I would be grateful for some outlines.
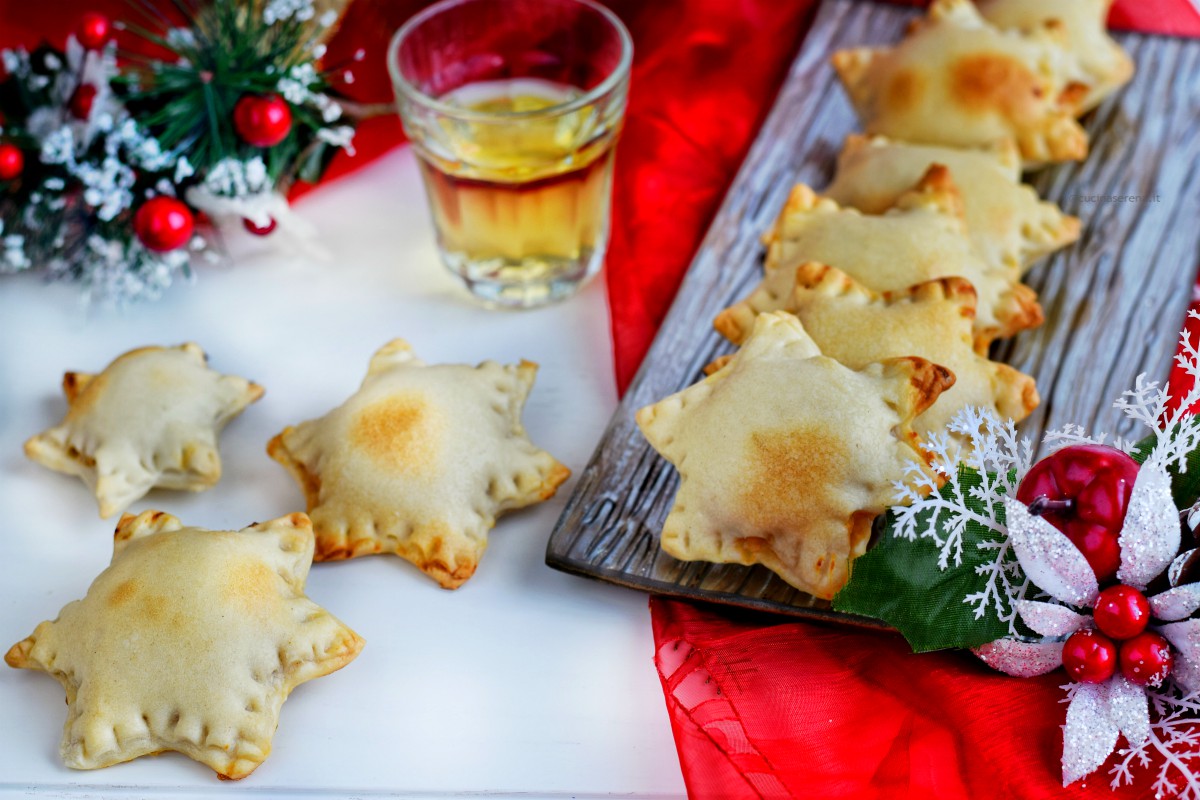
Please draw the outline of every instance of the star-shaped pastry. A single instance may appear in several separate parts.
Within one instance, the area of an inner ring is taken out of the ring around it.
[[[234,532],[186,528],[171,515],[148,511],[136,516],[124,515],[116,530],[112,563],[94,581],[84,598],[67,604],[55,620],[41,623],[31,636],[13,646],[4,657],[9,666],[44,671],[56,678],[66,689],[68,714],[61,745],[62,760],[69,768],[94,769],[169,750],[178,751],[214,769],[222,778],[239,779],[249,774],[269,755],[283,702],[297,685],[337,670],[354,659],[364,644],[360,637],[303,594],[313,552],[312,524],[300,513]]]
[[[822,354],[796,318],[784,312],[760,314],[749,339],[724,367],[704,380],[637,413],[636,421],[652,446],[679,469],[681,484],[661,535],[661,547],[676,559],[765,565],[790,584],[817,597],[831,598],[849,578],[851,560],[865,550],[874,518],[894,503],[893,482],[904,479],[911,464],[927,465],[910,423],[955,382],[948,369],[916,357],[883,360],[855,371]]]
[[[884,214],[936,164],[945,165],[962,198],[964,221],[975,252],[987,263],[1006,267],[1021,275],[1035,260],[1077,240],[1081,228],[1078,218],[1064,214],[1056,204],[1040,199],[1032,187],[1021,183],[1021,156],[1010,139],[987,147],[969,149],[911,143],[852,134],[847,137],[838,158],[834,180],[823,194],[843,206],[850,206],[868,214]]]
[[[956,380],[929,409],[918,416],[912,427],[923,437],[931,432],[944,433],[953,416],[965,406],[993,410],[1001,417],[1021,421],[1036,407],[1039,401],[1034,379],[1005,364],[994,362],[974,351],[972,331],[976,300],[974,288],[963,278],[951,277],[928,281],[898,292],[874,293],[839,270],[817,263],[808,263],[796,269],[795,290],[785,309],[797,316],[822,353],[853,369],[862,369],[872,362],[909,355],[922,357],[950,369]],[[744,302],[723,311],[715,320],[715,329],[735,344],[741,344],[753,328],[755,311]]]
[[[874,291],[896,291],[937,277],[960,276],[970,280],[978,295],[978,311],[974,326],[976,346],[984,353],[991,341],[1040,324],[1044,316],[1032,289],[1020,282],[1018,272],[1010,265],[986,263],[975,251],[964,222],[961,197],[946,168],[939,164],[930,167],[914,187],[900,195],[894,206],[882,214],[869,215],[817,195],[807,186],[795,186],[772,231],[765,238],[768,247],[763,282],[748,300],[760,311],[783,309],[794,290],[795,267],[812,260],[838,268]]]
[[[456,588],[472,576],[487,545],[487,534],[500,514],[549,499],[571,472],[529,440],[521,423],[522,408],[536,376],[536,364],[425,365],[404,341],[395,339],[375,353],[361,388],[344,403],[321,418],[287,428],[269,442],[268,453],[291,472],[305,492],[317,539],[316,560],[334,560],[387,552],[409,560],[445,588]]]
[[[62,387],[68,403],[67,415],[59,425],[33,437],[24,446],[27,457],[51,469],[80,477],[96,495],[101,517],[107,518],[127,508],[154,487],[198,491],[213,487],[222,475],[217,445],[218,434],[227,422],[263,395],[263,387],[239,377],[221,374],[209,368],[204,351],[196,344],[189,343],[174,347],[143,347],[121,355],[98,374],[66,372]]]
[[[906,141],[962,147],[986,145],[1004,138],[1014,139],[1028,164],[1085,158],[1088,146],[1086,131],[1073,118],[1088,89],[1076,80],[1077,72],[1066,46],[1064,26],[1053,20],[1027,30],[1001,30],[984,19],[969,0],[933,0],[926,18],[913,23],[907,36],[893,47],[839,50],[831,60],[868,134],[876,134]]]
[[[1118,43],[1108,34],[1106,23],[1113,0],[980,0],[978,8],[983,17],[998,27],[1007,30],[1030,30],[1050,24],[1060,24],[1065,32],[1064,43],[1078,71],[1073,76],[1087,88],[1079,104],[1079,114],[1093,108],[1131,79],[1134,72],[1134,63]]]

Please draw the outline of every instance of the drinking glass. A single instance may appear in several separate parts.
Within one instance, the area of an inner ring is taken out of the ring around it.
[[[416,152],[427,191],[441,259],[475,296],[490,304],[512,307],[537,306],[569,296],[600,270],[607,244],[614,150],[624,115],[633,45],[626,29],[612,12],[590,0],[443,0],[413,17],[393,36],[387,59],[404,128]]]

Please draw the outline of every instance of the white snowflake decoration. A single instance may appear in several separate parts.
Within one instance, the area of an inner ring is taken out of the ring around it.
[[[988,553],[988,559],[976,568],[976,573],[987,577],[985,588],[964,598],[980,620],[990,609],[1017,634],[1015,601],[1024,599],[1029,588],[1007,538],[1007,528],[998,520],[1002,513],[1004,498],[1015,494],[1017,486],[1032,464],[1033,448],[1028,439],[1019,439],[1012,421],[1001,421],[994,413],[968,407],[957,414],[950,424],[950,435],[930,435],[925,447],[933,454],[932,469],[946,481],[940,492],[929,492],[926,484],[897,482],[897,500],[902,504],[892,509],[896,522],[893,535],[911,540],[930,539],[939,549],[938,569],[962,566],[963,536],[969,524],[978,524],[996,535],[976,544]],[[968,467],[980,478],[977,487],[964,484],[960,467]],[[925,471],[915,462],[909,466],[910,477],[919,479]],[[982,504],[988,513],[975,511],[975,504]]]
[[[1150,429],[1155,444],[1140,468],[1119,539],[1122,555],[1117,577],[1122,583],[1141,589],[1166,570],[1171,588],[1149,598],[1153,629],[1170,642],[1176,663],[1166,686],[1142,687],[1117,674],[1101,684],[1068,684],[1063,763],[1064,786],[1096,771],[1116,750],[1118,758],[1111,770],[1113,788],[1132,782],[1134,769],[1156,767],[1155,795],[1200,800],[1200,617],[1200,584],[1178,584],[1182,562],[1197,551],[1177,555],[1180,541],[1179,515],[1172,499],[1168,468],[1186,472],[1188,455],[1200,446],[1200,419],[1187,411],[1200,401],[1200,350],[1184,332],[1175,362],[1192,380],[1192,388],[1175,404],[1164,388],[1141,375],[1113,406]],[[935,470],[946,482],[941,492],[929,492],[917,477],[914,484],[898,484],[894,534],[910,540],[928,539],[937,545],[939,570],[962,566],[966,525],[979,524],[993,534],[976,545],[992,552],[976,572],[987,577],[985,588],[963,598],[979,619],[990,609],[1009,625],[1010,635],[975,650],[993,668],[1025,678],[1059,668],[1064,639],[1076,631],[1093,626],[1089,610],[1100,589],[1090,565],[1067,537],[1015,499],[1017,487],[1032,463],[1033,445],[1017,438],[1014,425],[977,409],[966,409],[954,418],[948,436],[930,438]],[[1105,434],[1092,436],[1075,424],[1046,434],[1044,441],[1050,451],[1071,445],[1104,443]],[[1018,637],[1017,619],[1042,638],[1033,642]],[[982,477],[980,485],[966,485],[960,468],[968,467]],[[1112,445],[1132,454],[1138,442],[1116,438]],[[1200,521],[1200,500],[1189,512],[1189,525]],[[1200,313],[1189,311],[1189,319],[1200,320]],[[922,474],[914,463],[912,476]],[[1116,748],[1122,736],[1127,746]]]

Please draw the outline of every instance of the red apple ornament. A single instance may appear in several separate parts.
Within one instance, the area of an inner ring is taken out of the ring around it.
[[[109,19],[101,13],[90,12],[83,15],[75,34],[77,39],[86,50],[99,50],[106,44],[110,37],[111,31],[111,24]]]
[[[1119,536],[1139,465],[1124,452],[1108,446],[1086,444],[1066,447],[1041,460],[1031,468],[1018,488],[1017,499],[1029,507],[1030,513],[1043,516],[1050,524],[1065,534],[1083,554],[1102,584],[1113,579],[1120,565]]]
[[[285,139],[291,129],[292,119],[290,108],[285,100],[277,95],[245,95],[239,99],[234,108],[233,120],[235,128],[240,138],[252,146],[263,147],[272,147]]]
[[[23,170],[25,161],[23,153],[19,147],[10,143],[0,143],[0,180],[9,181],[19,177]]]
[[[1118,653],[1116,645],[1107,637],[1095,630],[1081,630],[1071,635],[1063,645],[1062,656],[1063,666],[1073,680],[1084,683],[1100,683],[1106,681],[1115,673],[1118,663]]]
[[[190,209],[177,199],[159,195],[147,201],[138,210],[134,219],[134,228],[139,239],[147,249],[157,252],[167,252],[183,246],[190,240],[194,227],[194,218]]]

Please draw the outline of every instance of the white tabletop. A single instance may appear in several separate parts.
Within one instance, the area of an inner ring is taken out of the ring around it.
[[[302,494],[289,476],[264,453],[267,440],[286,425],[323,414],[357,389],[373,351],[390,338],[404,336],[427,362],[537,361],[542,367],[524,416],[531,438],[577,472],[583,468],[616,403],[602,280],[564,304],[532,312],[487,311],[471,303],[437,261],[415,164],[407,148],[300,201],[297,211],[317,226],[330,261],[274,252],[267,241],[235,236],[233,264],[201,268],[197,284],[173,288],[162,301],[125,310],[80,309],[73,286],[46,286],[32,276],[0,278],[0,525],[4,566],[0,583],[0,653],[79,596],[110,560],[113,522],[101,520],[83,483],[28,462],[20,451],[25,438],[58,422],[66,408],[58,387],[65,370],[98,371],[117,355],[138,345],[198,342],[219,371],[250,377],[266,387],[266,396],[231,423],[220,439],[225,473],[218,487],[199,495],[155,490],[131,509],[164,509],[192,525],[231,529],[303,508]],[[299,687],[284,706],[271,757],[252,775],[237,784],[221,783],[209,769],[173,752],[93,772],[69,771],[57,758],[65,710],[62,687],[46,674],[0,667],[0,796],[201,797],[237,794],[368,796],[422,797],[466,793],[534,796],[682,796],[683,786],[656,671],[646,596],[552,571],[542,561],[549,533],[574,485],[573,479],[549,503],[500,519],[477,574],[462,589],[447,593],[399,557],[379,556],[313,567],[307,593],[359,632],[368,643],[358,659],[339,672]]]

